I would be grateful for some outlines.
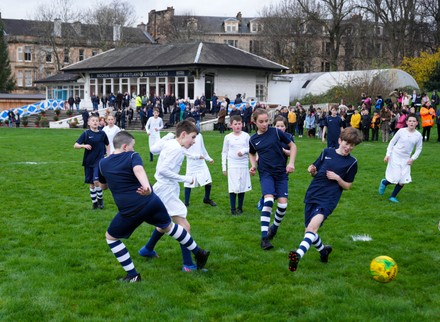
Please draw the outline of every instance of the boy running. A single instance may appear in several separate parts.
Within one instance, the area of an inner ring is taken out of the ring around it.
[[[395,187],[389,199],[392,202],[397,203],[399,202],[396,197],[404,186],[412,181],[411,176],[411,167],[413,163],[419,156],[422,150],[423,137],[416,129],[418,122],[415,114],[409,114],[406,123],[408,126],[397,131],[388,145],[384,162],[387,163],[385,178],[381,180],[379,187],[379,194],[383,195],[386,189],[389,184],[395,184]],[[415,151],[411,156],[411,154],[415,147]]]
[[[109,145],[109,141],[107,135],[102,131],[98,129],[99,123],[99,116],[92,114],[88,120],[89,129],[83,132],[74,145],[74,149],[84,149],[83,163],[85,178],[85,183],[89,185],[90,196],[92,201],[92,209],[94,210],[99,208],[104,209],[103,195],[102,190],[99,184],[98,171],[98,163],[104,156]]]
[[[187,209],[183,202],[179,199],[180,190],[179,182],[185,182],[192,184],[195,179],[191,176],[184,176],[179,174],[182,163],[184,159],[184,150],[194,144],[197,133],[197,129],[194,123],[184,120],[177,124],[175,139],[173,134],[169,133],[150,149],[153,154],[159,154],[159,158],[157,163],[155,177],[157,181],[153,186],[153,190],[164,204],[173,221],[177,224],[183,227],[186,231],[190,232],[190,225],[187,219]],[[152,258],[158,256],[153,249],[164,233],[156,228],[152,234],[147,244],[138,251],[141,256]],[[191,253],[187,248],[181,245],[183,264],[182,271],[189,272],[203,268],[199,265],[195,265],[192,260]],[[210,256],[208,251],[206,257]]]
[[[127,238],[144,222],[155,225],[158,230],[169,235],[178,241],[184,247],[195,254],[198,269],[204,268],[210,252],[200,249],[187,230],[171,221],[164,205],[152,190],[147,176],[144,169],[142,160],[138,153],[134,151],[135,139],[130,133],[123,131],[115,135],[114,142],[115,150],[113,154],[99,162],[99,180],[104,190],[109,187],[119,211],[112,221],[106,233],[106,240],[112,252],[128,274],[121,280],[127,282],[141,282],[141,277],[135,268],[129,253],[124,244],[120,239]]]
[[[343,130],[340,135],[337,149],[331,148],[325,148],[316,161],[308,167],[308,172],[312,175],[313,179],[306,193],[304,201],[305,205],[304,211],[305,223],[305,233],[303,241],[299,245],[298,249],[289,253],[289,270],[293,272],[297,270],[298,263],[312,245],[320,252],[321,262],[328,262],[328,257],[332,250],[331,246],[323,244],[318,234],[319,228],[335,209],[339,201],[343,191],[350,189],[356,175],[358,167],[357,160],[350,153],[356,145],[362,142],[361,132],[354,128],[350,127]]]
[[[264,200],[261,216],[261,249],[268,250],[274,247],[270,241],[274,237],[285,215],[287,207],[288,189],[288,174],[293,172],[295,168],[296,146],[286,134],[276,128],[269,127],[269,118],[266,110],[259,108],[253,112],[253,119],[257,129],[256,133],[250,138],[249,151],[249,156],[251,164],[250,174],[255,175],[258,168],[262,193]],[[271,213],[275,198],[279,199],[273,225],[269,227],[271,219]],[[290,152],[290,158],[287,167],[283,150],[282,143],[286,144]],[[258,154],[258,165],[257,162],[257,152]]]

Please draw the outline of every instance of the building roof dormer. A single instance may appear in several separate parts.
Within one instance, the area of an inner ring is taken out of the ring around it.
[[[238,33],[239,31],[240,20],[236,18],[228,18],[223,21],[224,28],[224,32],[229,33]]]

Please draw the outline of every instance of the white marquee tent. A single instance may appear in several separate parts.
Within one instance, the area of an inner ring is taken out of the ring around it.
[[[291,80],[289,90],[291,102],[302,98],[309,94],[314,95],[320,95],[325,93],[330,89],[336,86],[344,85],[358,80],[367,79],[371,79],[372,80],[379,77],[389,84],[392,89],[396,88],[411,87],[419,90],[419,86],[412,76],[403,70],[395,69],[379,69],[375,70],[348,71],[334,72],[309,73],[281,75]]]

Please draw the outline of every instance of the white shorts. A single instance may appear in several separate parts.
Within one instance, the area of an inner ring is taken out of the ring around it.
[[[388,182],[395,184],[407,184],[412,181],[411,174],[411,166],[407,164],[408,158],[390,157],[388,163],[386,170],[385,177]]]
[[[252,188],[249,170],[246,166],[242,168],[236,168],[228,169],[228,187],[229,193],[243,193],[252,190]]]
[[[200,186],[204,186],[213,182],[208,168],[205,163],[205,167],[200,168],[195,171],[187,171],[186,175],[189,176],[193,176],[194,180],[193,184],[186,183],[185,181],[184,186],[185,187],[194,188]]]
[[[184,218],[188,217],[187,216],[187,208],[183,202],[179,199],[180,193],[180,188],[178,184],[161,184],[156,182],[153,187],[154,193],[158,196],[165,206],[170,217],[176,216]]]

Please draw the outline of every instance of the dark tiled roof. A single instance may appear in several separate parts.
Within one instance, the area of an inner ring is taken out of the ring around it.
[[[87,42],[85,43],[104,41],[113,42],[113,26],[101,26],[89,24],[80,24],[80,32],[75,27],[75,23],[62,23],[62,37],[69,37],[79,42]],[[46,37],[54,31],[54,22],[50,21],[41,21],[17,19],[3,19],[4,29],[7,35],[11,37],[18,36],[23,36]],[[142,44],[151,43],[151,41],[146,33],[143,32],[140,28],[126,27],[122,27],[121,32],[121,40],[130,43],[138,43]]]
[[[63,83],[70,82],[74,82],[78,80],[81,76],[79,74],[73,73],[60,73],[53,75],[46,78],[35,81],[35,83],[44,83],[63,82]]]
[[[130,70],[168,68],[197,67],[206,66],[218,66],[234,68],[259,69],[274,71],[286,70],[286,67],[266,59],[225,44],[202,42],[204,43],[168,44],[118,48],[110,50],[101,54],[63,68],[63,70],[69,72],[91,71]]]

